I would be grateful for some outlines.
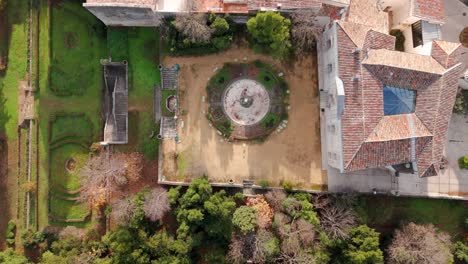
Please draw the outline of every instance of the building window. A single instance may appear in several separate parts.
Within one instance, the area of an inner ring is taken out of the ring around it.
[[[332,64],[328,64],[327,66],[328,70],[328,73],[332,73],[333,69],[333,65]]]
[[[414,23],[411,25],[412,31],[413,47],[417,47],[421,45],[423,45],[423,37],[422,30],[421,21],[417,21],[419,22]]]
[[[326,43],[326,45],[328,49],[331,48],[332,44],[331,39],[328,39]]]
[[[399,88],[386,85],[384,85],[383,89],[384,111],[384,115],[390,115],[407,114],[415,112],[416,95],[416,91],[412,90]]]

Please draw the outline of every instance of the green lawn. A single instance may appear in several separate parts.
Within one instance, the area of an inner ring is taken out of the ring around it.
[[[154,106],[154,102],[153,98],[155,85],[160,83],[160,73],[158,67],[159,61],[159,30],[152,28],[112,28],[109,30],[117,32],[111,33],[112,37],[107,43],[109,51],[116,50],[114,46],[119,47],[128,47],[128,58],[125,57],[125,52],[118,53],[119,59],[126,59],[129,64],[129,107],[130,111],[129,116],[129,144],[120,146],[116,146],[116,150],[129,152],[136,151],[142,152],[146,158],[151,160],[157,157],[158,143],[156,136],[159,131],[159,127],[154,123],[154,119],[152,113]],[[123,42],[127,41],[128,43],[119,43],[116,39],[115,35],[120,36],[119,41]],[[124,35],[125,31],[127,35]]]
[[[105,39],[105,29],[100,21],[93,15],[80,5],[79,1],[65,2],[60,6],[54,6],[52,20],[52,57],[50,83],[50,87],[55,94],[63,96],[74,95],[84,95],[88,89],[92,89],[96,83],[101,81],[99,74],[101,67],[99,63],[99,59],[105,57],[103,53],[103,39]]]
[[[468,217],[468,204],[462,201],[438,199],[410,198],[400,197],[373,196],[362,196],[359,203],[358,212],[364,222],[384,233],[386,235],[401,224],[408,222],[413,222],[421,224],[425,224],[432,223],[441,229],[446,231],[455,236],[460,235],[464,228],[464,222]]]
[[[8,220],[17,218],[22,212],[26,208],[21,206],[25,200],[24,192],[18,188],[18,172],[17,167],[13,165],[17,163],[17,141],[18,137],[17,133],[18,103],[18,82],[26,78],[27,63],[28,25],[27,26],[28,12],[28,1],[24,0],[17,0],[15,1],[9,1],[8,6],[4,14],[8,16],[8,39],[4,38],[0,39],[0,46],[4,49],[8,49],[8,66],[6,70],[0,74],[0,134],[5,135],[10,166],[8,170],[7,178],[2,185],[0,189],[0,206],[5,214],[0,216],[0,245],[3,244],[4,232],[6,228],[4,225]],[[19,219],[18,224],[18,228],[22,227],[25,219]]]
[[[62,139],[65,137],[69,137],[71,136],[76,139],[80,138],[89,139],[93,137],[93,125],[87,116],[79,115],[78,116],[68,115],[61,116],[57,116],[52,124],[51,138],[51,142]]]
[[[172,112],[167,109],[167,100],[169,96],[176,95],[178,91],[174,90],[162,90],[161,93],[161,108],[162,116],[171,117],[175,115],[176,114]]]
[[[51,157],[50,179],[53,184],[57,185],[62,188],[67,190],[72,191],[76,190],[80,188],[80,183],[78,175],[76,174],[81,167],[85,164],[88,158],[89,150],[80,145],[73,143],[68,143],[55,149],[51,150],[50,159]],[[70,157],[76,161],[76,171],[73,173],[69,173],[65,168],[65,164]]]
[[[40,28],[39,43],[40,50],[39,57],[39,91],[36,97],[36,110],[40,115],[39,130],[40,181],[39,186],[39,226],[43,227],[49,225],[49,206],[55,211],[54,207],[58,202],[63,206],[69,205],[70,201],[54,201],[49,204],[49,198],[54,198],[54,190],[48,189],[55,183],[74,190],[79,184],[76,177],[62,177],[70,175],[59,173],[64,171],[64,163],[68,155],[75,152],[79,157],[88,151],[71,143],[51,151],[49,143],[49,131],[55,140],[62,138],[68,134],[81,134],[83,138],[70,138],[77,140],[91,142],[99,141],[102,128],[101,111],[102,67],[99,60],[106,57],[106,38],[104,25],[83,7],[81,1],[71,1],[63,2],[60,6],[54,5],[50,11],[47,0],[43,0],[40,9],[39,24]],[[50,126],[54,130],[50,131],[49,122],[56,114],[60,116],[66,114],[84,114],[82,119],[74,120],[70,117],[59,118],[55,125]],[[80,215],[82,205],[74,205],[68,208],[62,208],[68,214],[59,214],[73,217],[77,210]],[[53,19],[49,25],[49,18],[51,14]],[[53,91],[51,87],[60,88]],[[66,94],[74,94],[71,96],[63,96]],[[48,173],[54,170],[54,174]]]

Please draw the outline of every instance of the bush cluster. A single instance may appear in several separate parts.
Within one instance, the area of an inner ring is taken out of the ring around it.
[[[12,246],[15,242],[15,241],[16,223],[12,220],[11,220],[8,222],[6,236],[6,241],[8,245]]]
[[[212,32],[210,40],[207,42],[200,41],[199,43],[192,40],[187,36],[177,30],[173,20],[169,25],[168,39],[169,51],[172,55],[197,55],[214,53],[228,49],[231,45],[235,31],[233,23],[228,16],[224,17],[212,14],[211,13],[206,22]]]
[[[459,168],[462,169],[468,169],[468,156],[464,156],[460,158],[459,158],[458,162],[459,164]]]

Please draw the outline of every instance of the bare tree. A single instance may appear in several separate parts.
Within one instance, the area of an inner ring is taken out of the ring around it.
[[[85,238],[86,232],[84,229],[79,228],[72,226],[67,226],[59,232],[58,236],[61,240],[62,239],[69,237],[74,237],[79,239],[82,240]]]
[[[277,254],[279,254],[279,248],[275,248],[274,246],[278,245],[278,240],[272,232],[266,230],[260,229],[256,234],[254,250],[253,255],[253,259],[254,263],[265,263],[276,257]]]
[[[312,11],[308,10],[301,10],[303,11],[298,11],[292,14],[292,26],[291,33],[293,42],[295,46],[295,50],[298,55],[302,55],[311,51],[315,46],[316,40],[320,35],[323,30],[323,27],[319,25],[316,17],[316,13]]]
[[[233,234],[231,238],[231,242],[229,246],[228,256],[227,256],[230,261],[235,264],[244,263],[245,260],[243,252],[244,250],[244,242],[243,238],[239,235],[237,235]]]
[[[276,189],[271,191],[270,191],[265,194],[265,198],[269,205],[277,212],[281,211],[283,206],[282,207],[282,203],[287,196],[285,192],[282,190]]]
[[[451,244],[449,235],[443,232],[439,232],[433,225],[417,225],[413,223],[409,223],[400,230],[395,231],[394,239],[388,249],[389,259],[389,263],[393,263],[397,264],[404,263],[422,264],[453,263],[453,256],[450,250]]]
[[[129,224],[132,218],[136,208],[134,201],[130,198],[127,197],[116,201],[112,204],[112,208],[111,217],[119,224],[124,226]]]
[[[321,225],[325,232],[330,236],[335,239],[346,239],[348,236],[348,231],[358,223],[355,216],[351,210],[331,205],[324,208],[320,212],[319,217]]]
[[[106,202],[106,192],[114,192],[131,180],[135,180],[140,177],[142,167],[141,156],[138,154],[134,154],[112,153],[104,152],[99,155],[90,157],[85,165],[80,169],[79,174],[82,186],[78,200],[81,202],[87,202],[96,206],[100,206]]]
[[[295,234],[297,233],[299,237],[300,241],[304,247],[307,247],[312,245],[314,241],[315,237],[315,230],[313,225],[302,218],[295,221],[291,224],[291,233]]]
[[[175,27],[180,33],[186,37],[191,41],[197,43],[201,43],[208,42],[211,38],[213,31],[207,24],[207,19],[205,14],[181,13],[176,16],[173,23]]]
[[[146,216],[152,221],[161,220],[164,214],[170,210],[170,204],[167,191],[160,187],[154,189],[146,196],[143,208]]]

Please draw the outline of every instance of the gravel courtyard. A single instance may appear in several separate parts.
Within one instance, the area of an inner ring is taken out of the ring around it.
[[[267,56],[256,54],[248,48],[234,48],[223,53],[205,56],[193,57],[165,57],[163,64],[168,67],[177,63],[181,66],[180,75],[180,110],[185,113],[180,116],[178,130],[180,141],[177,145],[173,140],[163,140],[162,147],[163,156],[162,173],[162,179],[166,181],[187,182],[198,176],[207,175],[212,183],[226,183],[231,180],[235,183],[240,183],[244,180],[252,180],[258,183],[263,180],[267,180],[270,186],[279,186],[281,181],[289,181],[297,188],[318,190],[327,188],[327,174],[321,167],[320,129],[319,116],[319,100],[317,90],[316,58],[312,55],[292,65],[275,60]],[[209,78],[215,75],[215,68],[221,69],[224,63],[229,62],[247,63],[259,59],[275,67],[279,72],[283,72],[290,91],[290,105],[288,127],[279,133],[273,132],[265,142],[261,143],[247,141],[232,143],[226,142],[217,133],[205,116],[207,112],[206,87]]]

